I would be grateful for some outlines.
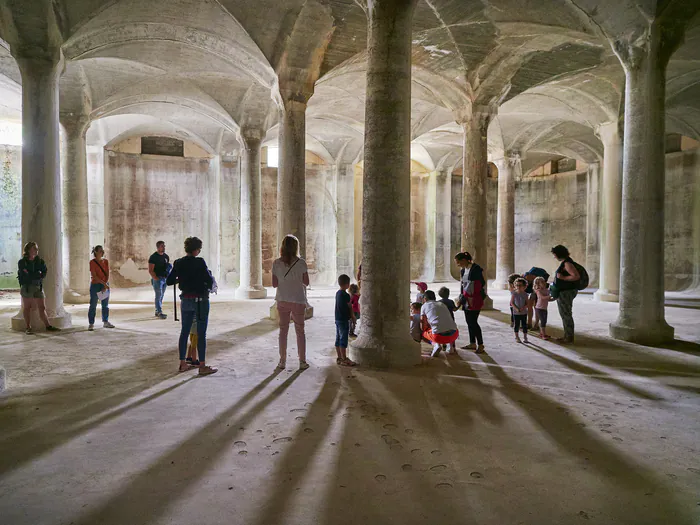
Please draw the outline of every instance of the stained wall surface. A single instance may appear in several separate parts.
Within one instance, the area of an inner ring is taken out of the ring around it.
[[[0,288],[18,288],[17,273],[17,262],[22,255],[21,236],[21,146],[0,145]]]

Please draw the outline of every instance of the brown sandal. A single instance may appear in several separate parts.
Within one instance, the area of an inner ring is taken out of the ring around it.
[[[205,376],[213,374],[219,371],[217,370],[219,369],[209,366],[200,366],[199,369],[199,376]]]
[[[189,364],[186,364],[184,368],[181,366],[179,367],[178,372],[179,373],[181,373],[189,371],[197,367],[194,366]]]

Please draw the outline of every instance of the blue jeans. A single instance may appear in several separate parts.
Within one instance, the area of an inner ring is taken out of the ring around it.
[[[97,294],[105,287],[101,284],[90,284],[90,304],[88,314],[89,324],[93,325],[95,320],[98,299]],[[109,306],[108,308],[109,298],[101,301],[101,313],[103,322],[107,322],[109,317]]]
[[[194,319],[197,319],[197,327],[198,341],[197,345],[199,362],[205,363],[206,343],[206,334],[208,323],[210,304],[208,299],[202,299],[182,298],[181,303],[182,324],[179,342],[179,357],[181,361],[185,360],[187,352],[187,345],[190,332]]]
[[[344,321],[340,321],[336,320],[336,335],[335,346],[342,348],[347,348],[348,344],[349,330],[349,320]]]
[[[162,313],[162,307],[163,299],[165,294],[166,286],[166,277],[162,277],[156,280],[152,278],[151,282],[155,293],[155,314],[157,315]]]

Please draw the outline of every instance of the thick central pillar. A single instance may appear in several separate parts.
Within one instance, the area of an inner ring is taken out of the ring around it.
[[[488,260],[487,225],[487,195],[488,161],[487,136],[489,124],[496,110],[488,108],[470,108],[468,117],[461,122],[464,132],[463,163],[461,251],[468,251],[485,272],[489,272],[489,264],[494,262]],[[491,298],[487,297],[484,303],[484,309],[490,309],[494,306]]]
[[[286,98],[283,103],[283,108],[281,114],[279,138],[279,156],[277,206],[277,224],[278,246],[284,237],[289,234],[295,235],[299,239],[300,253],[306,257],[305,235],[306,229],[305,220],[306,216],[305,165],[305,150],[306,98],[298,100],[291,98]]]
[[[515,201],[515,166],[519,161],[519,156],[515,153],[506,152],[504,158],[494,161],[498,169],[497,236],[497,253],[495,286],[499,289],[508,289],[507,279],[509,275],[515,272],[515,227],[514,223]]]
[[[47,315],[52,325],[63,328],[71,326],[71,317],[63,308],[63,279],[61,217],[61,197],[59,149],[58,89],[59,67],[59,57],[57,51],[53,57],[44,56],[40,58],[16,57],[22,79],[22,141],[22,243],[33,241],[38,243],[41,257],[47,264],[48,272],[43,282]],[[13,329],[23,330],[25,326],[21,313],[11,320]],[[39,328],[43,324],[33,321],[33,327]]]
[[[622,143],[618,120],[600,125],[597,132],[604,146],[602,193],[602,208],[599,287],[593,297],[600,301],[615,302],[619,301],[621,228],[622,188]]]
[[[420,346],[410,338],[407,328],[407,315],[410,298],[410,184],[411,64],[412,22],[416,0],[368,0],[366,13],[368,18],[368,59],[365,120],[362,245],[363,249],[362,274],[362,322],[359,337],[351,346],[350,356],[359,363],[374,366],[411,366],[420,362]]]
[[[65,253],[64,261],[68,264],[65,270],[66,289],[64,293],[64,300],[68,303],[84,303],[89,301],[90,274],[89,270],[90,252],[88,189],[86,151],[86,137],[89,121],[86,117],[62,116],[60,120],[65,132],[63,164],[63,209]]]
[[[241,130],[240,140],[242,149],[240,197],[241,220],[240,227],[240,285],[236,291],[236,297],[242,299],[260,299],[266,297],[267,292],[262,283],[262,207],[261,168],[260,161],[262,132],[258,130]]]
[[[664,309],[664,210],[665,188],[665,92],[666,68],[672,47],[668,42],[661,43],[661,29],[653,23],[646,38],[633,43],[618,42],[614,48],[623,65],[626,74],[623,170],[620,275],[620,306],[618,319],[610,325],[610,333],[615,338],[642,344],[656,344],[674,339],[674,330],[665,322]]]

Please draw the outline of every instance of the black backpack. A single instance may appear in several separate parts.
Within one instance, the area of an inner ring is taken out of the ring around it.
[[[574,266],[577,270],[580,276],[580,278],[577,284],[577,290],[581,291],[587,288],[589,284],[589,275],[584,267],[577,263],[572,261]]]

